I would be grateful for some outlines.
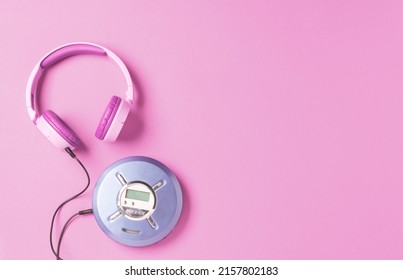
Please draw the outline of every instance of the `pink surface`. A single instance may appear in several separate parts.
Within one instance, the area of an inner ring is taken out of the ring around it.
[[[183,214],[174,232],[162,242],[146,248],[130,248],[116,244],[101,231],[92,216],[80,217],[70,226],[62,247],[62,257],[69,259],[403,259],[403,148],[403,32],[403,1],[103,1],[69,1],[62,5],[56,1],[0,1],[0,63],[1,123],[0,168],[2,176],[0,202],[1,214],[0,259],[53,259],[48,243],[49,225],[52,213],[60,202],[85,186],[84,174],[73,160],[50,144],[31,123],[25,108],[25,86],[32,67],[49,50],[71,41],[88,41],[103,45],[117,53],[128,65],[140,90],[136,112],[129,117],[129,123],[118,142],[111,144],[98,141],[94,136],[96,126],[111,95],[124,96],[125,82],[118,69],[106,59],[96,56],[73,57],[53,67],[42,86],[41,109],[53,109],[78,134],[86,146],[76,153],[88,167],[93,179],[90,191],[64,209],[57,223],[57,231],[72,212],[91,207],[91,192],[98,175],[113,161],[131,155],[151,156],[165,163],[175,172],[182,184],[184,195]]]

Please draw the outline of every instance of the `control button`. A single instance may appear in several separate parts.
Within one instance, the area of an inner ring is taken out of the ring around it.
[[[109,222],[112,222],[119,218],[122,214],[121,215],[120,211],[117,211],[108,218]]]
[[[125,177],[119,172],[115,174],[117,175],[116,176],[119,181],[123,187],[124,186],[127,184],[127,181]]]
[[[147,220],[152,228],[155,230],[158,229],[158,226],[155,221],[152,217],[153,216],[151,216],[147,218]]]
[[[166,180],[161,180],[158,182],[153,186],[152,187],[153,190],[156,191],[160,188],[164,186],[166,182],[164,181]]]
[[[139,230],[135,230],[124,228],[122,228],[122,231],[130,234],[141,234],[141,231]]]

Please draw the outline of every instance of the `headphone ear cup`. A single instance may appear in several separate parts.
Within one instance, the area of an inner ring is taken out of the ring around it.
[[[95,135],[98,139],[108,141],[115,141],[118,136],[129,113],[130,109],[130,105],[126,101],[121,98],[117,96],[112,96],[106,108],[98,125]]]
[[[47,110],[42,115],[42,119],[46,121],[46,123],[54,130],[49,133],[52,137],[48,136],[49,140],[55,144],[55,145],[63,148],[63,139],[66,143],[64,144],[66,147],[70,147],[73,149],[77,147],[80,143],[79,139],[72,129],[67,126],[57,114],[50,110]]]

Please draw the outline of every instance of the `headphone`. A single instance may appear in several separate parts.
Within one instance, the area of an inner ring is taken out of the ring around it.
[[[35,125],[42,133],[46,137],[58,148],[63,150],[67,148],[74,150],[81,142],[73,130],[69,128],[57,114],[51,110],[47,110],[40,115],[38,105],[35,101],[38,94],[38,86],[43,75],[50,67],[67,57],[80,54],[90,54],[106,56],[118,65],[126,80],[127,88],[124,99],[117,96],[112,96],[104,112],[96,130],[95,135],[98,139],[112,142],[116,140],[126,120],[132,106],[133,108],[134,89],[131,77],[127,68],[123,62],[117,55],[107,48],[92,43],[80,42],[76,42],[63,45],[47,53],[35,66],[31,73],[27,84],[26,93],[26,103],[29,115],[32,121]]]

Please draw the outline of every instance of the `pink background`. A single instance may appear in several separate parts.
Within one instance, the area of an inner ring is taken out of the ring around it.
[[[403,148],[403,50],[403,1],[84,1],[4,1],[0,1],[0,55],[1,131],[0,150],[1,190],[0,259],[53,259],[48,242],[49,226],[52,213],[59,203],[84,187],[85,179],[82,171],[72,159],[52,146],[30,122],[25,107],[25,86],[32,67],[48,51],[62,44],[74,41],[88,41],[103,45],[114,51],[128,64],[140,91],[138,108],[130,117],[120,140],[115,143],[102,143],[94,138],[96,125],[111,95],[121,95],[126,86],[118,69],[105,58],[94,56],[76,56],[55,66],[46,77],[41,91],[40,108],[54,110],[76,131],[86,146],[76,152],[92,174],[91,190],[64,209],[57,225],[57,231],[71,213],[90,207],[93,186],[100,173],[111,163],[126,156],[139,155],[151,156],[165,163],[174,171],[182,184],[184,195],[183,214],[174,232],[162,242],[146,248],[129,248],[113,242],[99,228],[92,216],[80,217],[70,226],[63,243],[62,256],[68,259],[403,259]]]

